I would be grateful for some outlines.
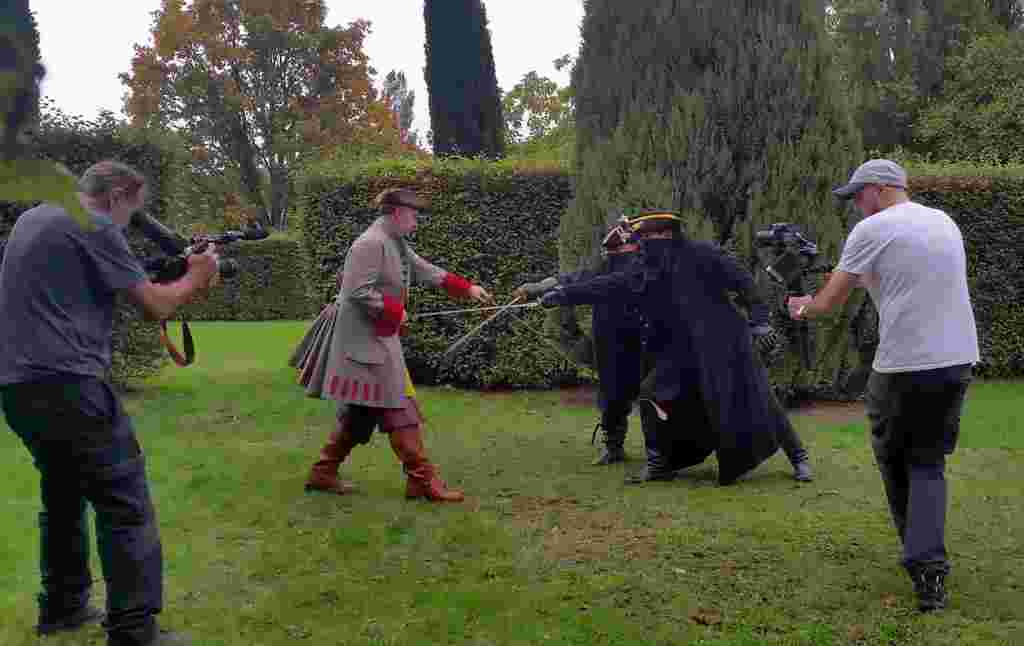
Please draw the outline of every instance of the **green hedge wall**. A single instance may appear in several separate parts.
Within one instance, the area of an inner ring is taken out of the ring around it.
[[[239,273],[232,279],[223,278],[205,300],[192,303],[182,308],[182,313],[191,320],[242,321],[283,320],[302,320],[316,315],[320,304],[310,288],[306,275],[308,263],[301,241],[277,236],[259,241],[241,242],[220,248],[221,257],[234,259],[239,266]]]
[[[301,198],[303,240],[308,254],[307,274],[312,278],[320,305],[336,295],[335,275],[351,242],[378,216],[367,208],[371,199],[384,188],[408,187],[431,199],[435,213],[420,220],[419,230],[411,237],[412,245],[423,258],[484,286],[501,303],[509,302],[511,291],[524,281],[541,279],[558,271],[557,243],[559,223],[570,197],[569,177],[561,170],[523,170],[505,164],[447,161],[430,164],[408,163],[368,166],[345,173],[321,173],[308,177]],[[484,319],[482,315],[457,315],[414,320],[403,342],[411,374],[418,384],[446,383],[475,388],[518,387],[545,387],[580,382],[588,374],[551,347],[550,318],[539,309],[510,311],[483,329],[482,334],[460,350],[447,367],[438,362],[448,346]],[[457,307],[442,290],[414,285],[410,295],[410,314]]]

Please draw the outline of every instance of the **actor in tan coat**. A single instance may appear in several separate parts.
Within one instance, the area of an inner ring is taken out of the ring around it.
[[[407,476],[406,497],[443,501],[462,501],[462,492],[449,490],[424,452],[421,415],[405,362],[399,332],[406,319],[406,300],[411,279],[442,288],[453,298],[470,298],[484,303],[494,300],[483,288],[424,260],[413,251],[403,238],[416,228],[418,212],[427,208],[427,203],[410,190],[394,189],[380,193],[374,201],[382,215],[352,244],[345,259],[339,293],[329,313],[334,321],[320,325],[321,342],[303,359],[301,380],[310,396],[338,401],[338,424],[312,468],[305,489],[347,494],[355,487],[338,479],[338,468],[357,444],[367,444],[375,428],[387,434]]]

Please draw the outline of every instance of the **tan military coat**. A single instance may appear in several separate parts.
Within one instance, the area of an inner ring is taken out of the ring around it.
[[[408,288],[412,280],[447,289],[452,296],[465,294],[468,283],[419,257],[403,239],[393,233],[388,218],[380,217],[352,244],[345,259],[340,290],[336,298],[333,328],[320,346],[324,349],[304,369],[309,372],[302,380],[309,396],[335,400],[342,404],[355,404],[380,408],[402,408],[410,385],[399,333],[400,318],[406,303]]]

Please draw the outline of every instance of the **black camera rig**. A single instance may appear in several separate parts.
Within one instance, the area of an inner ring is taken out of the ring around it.
[[[229,231],[214,235],[197,235],[187,239],[172,231],[149,215],[142,212],[136,212],[132,217],[132,223],[166,255],[143,259],[142,266],[156,283],[174,282],[184,276],[188,269],[188,257],[193,254],[204,253],[209,245],[224,245],[245,240],[262,240],[270,235],[260,224],[251,225],[244,231]],[[220,277],[229,279],[237,275],[239,267],[233,259],[221,259],[217,262]]]
[[[188,259],[190,255],[204,253],[210,245],[225,245],[244,240],[263,240],[270,234],[257,223],[242,231],[229,231],[214,235],[197,235],[187,239],[174,232],[147,214],[140,211],[133,214],[131,224],[136,227],[166,255],[142,259],[141,264],[154,283],[169,283],[181,279],[188,271]],[[193,340],[187,321],[182,317],[182,328],[184,355],[175,348],[167,333],[166,320],[161,321],[161,341],[174,361],[181,367],[193,363],[195,354]],[[218,259],[218,272],[222,278],[231,278],[238,274],[240,268],[233,259]]]
[[[768,229],[756,232],[754,244],[758,249],[771,254],[771,259],[763,265],[764,270],[774,281],[785,289],[787,299],[791,296],[803,296],[807,294],[805,277],[815,274],[825,274],[833,271],[834,266],[821,263],[819,250],[816,244],[804,237],[797,225],[790,223],[772,223]],[[796,325],[799,336],[801,360],[805,369],[811,369],[812,350],[808,322],[799,320]],[[786,299],[782,299],[779,310],[788,321]]]

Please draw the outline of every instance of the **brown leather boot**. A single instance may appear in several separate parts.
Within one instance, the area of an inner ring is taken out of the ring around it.
[[[338,472],[341,464],[347,457],[356,444],[353,437],[347,428],[344,419],[338,421],[338,428],[330,434],[327,442],[321,450],[319,459],[312,467],[305,486],[306,491],[314,490],[330,492],[340,495],[345,495],[353,492],[357,489],[353,483],[338,479]]]
[[[438,477],[435,467],[426,456],[422,438],[422,426],[416,426],[390,432],[390,438],[392,447],[402,464],[407,477],[406,497],[410,499],[425,498],[431,501],[446,502],[460,502],[464,500],[464,494],[460,491],[448,489],[446,483]]]

